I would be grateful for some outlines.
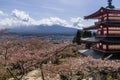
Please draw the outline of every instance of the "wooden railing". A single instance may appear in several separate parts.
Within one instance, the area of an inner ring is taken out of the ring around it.
[[[96,46],[92,47],[93,49],[104,53],[116,53],[120,52],[120,45],[114,45],[110,46],[108,49],[104,49],[98,48]]]

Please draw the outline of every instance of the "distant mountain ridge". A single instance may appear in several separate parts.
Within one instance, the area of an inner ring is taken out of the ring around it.
[[[32,26],[26,27],[28,26],[15,27],[8,30],[9,33],[20,34],[66,34],[71,35],[72,34],[76,34],[77,30],[78,29],[66,27],[58,25],[54,25],[50,26],[46,25],[40,25],[38,26]]]

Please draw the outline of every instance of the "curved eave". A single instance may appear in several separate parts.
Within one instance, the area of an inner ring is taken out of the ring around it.
[[[82,38],[81,41],[83,42],[96,43],[100,42],[100,38],[97,38],[94,37],[90,38]]]
[[[94,13],[93,13],[90,15],[84,17],[84,19],[96,19],[96,17],[100,16],[103,11],[102,12],[100,11],[106,9],[102,7],[99,9],[99,10]]]
[[[99,17],[100,16],[106,13],[109,13],[120,14],[120,10],[112,9],[108,9],[103,7],[102,6],[99,10],[92,14],[84,17],[84,19],[98,19]]]
[[[120,22],[110,22],[104,21],[106,22],[99,23],[96,25],[95,25],[88,27],[82,29],[85,30],[97,30],[99,27],[99,25],[103,25],[111,27],[120,27]]]

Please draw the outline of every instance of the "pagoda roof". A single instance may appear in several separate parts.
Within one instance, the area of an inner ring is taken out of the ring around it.
[[[116,44],[120,43],[120,37],[113,37],[115,38],[109,37],[101,38],[95,37],[90,38],[85,40],[83,39],[80,40],[87,42],[95,43],[100,42],[102,42],[105,43],[103,42],[107,43],[111,43]]]
[[[111,27],[120,27],[120,22],[112,22],[107,21],[103,22],[99,22],[94,25],[89,27],[83,28],[85,30],[94,30],[98,29],[100,25],[103,25]]]
[[[90,15],[84,17],[84,19],[98,19],[98,17],[107,13],[109,13],[120,14],[120,9],[112,9],[101,7],[99,10],[94,13],[93,13]]]
[[[82,49],[82,52],[80,49],[79,52],[86,56],[90,56],[96,59],[102,59],[103,58],[105,54],[101,52],[93,50],[94,49],[86,49],[88,50],[84,50],[84,53]]]
[[[101,39],[104,39],[102,38],[90,37],[92,38],[81,38],[81,41],[88,42],[90,42],[95,43],[100,42]]]

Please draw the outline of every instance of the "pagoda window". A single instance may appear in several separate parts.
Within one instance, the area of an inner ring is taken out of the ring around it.
[[[103,27],[101,24],[100,28],[102,29]]]
[[[100,47],[102,44],[103,43],[99,43]]]
[[[105,49],[106,51],[107,47],[106,45],[105,45],[103,45],[103,49]]]
[[[104,20],[107,20],[107,17],[104,17]]]
[[[99,36],[101,33],[99,30],[98,32]]]
[[[105,29],[104,34],[107,34],[107,31]]]
[[[97,48],[99,48],[99,44],[97,44]]]

